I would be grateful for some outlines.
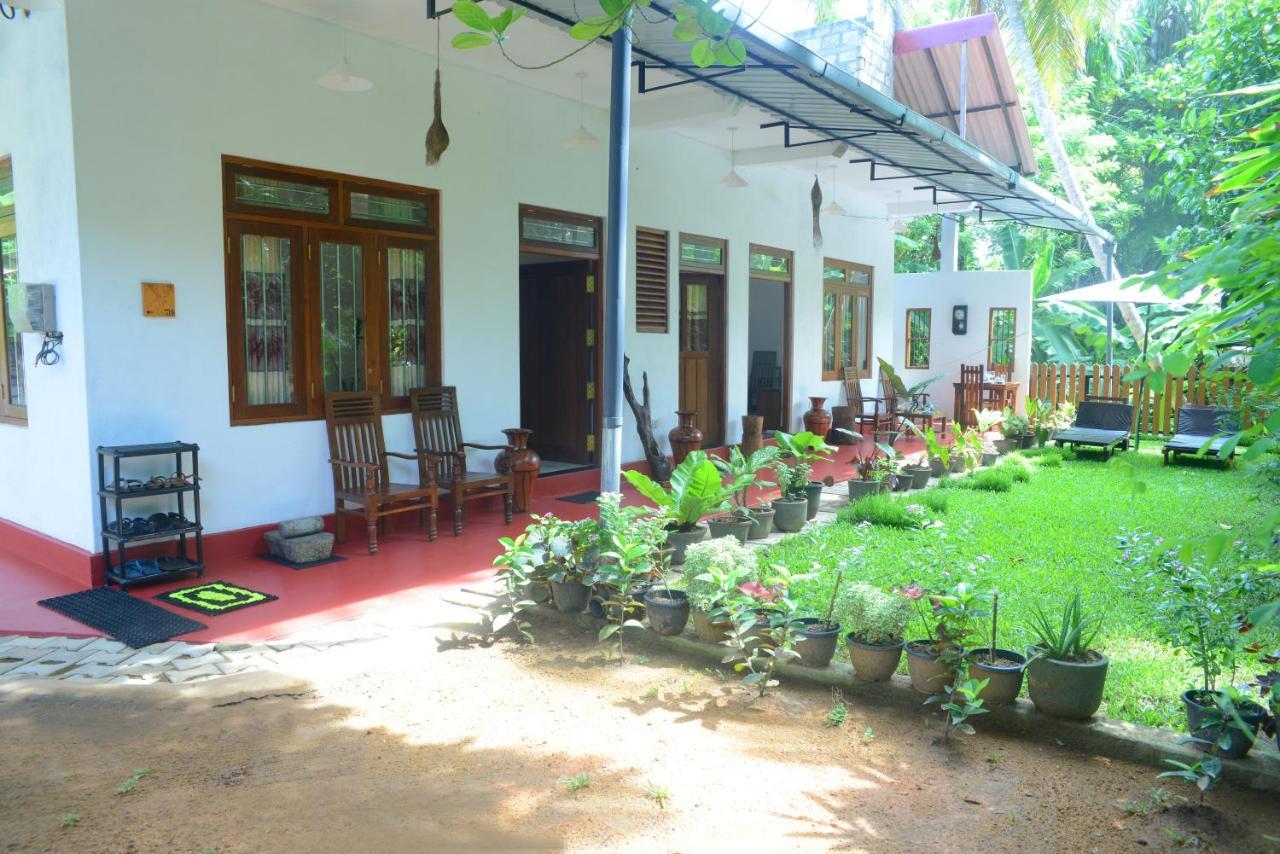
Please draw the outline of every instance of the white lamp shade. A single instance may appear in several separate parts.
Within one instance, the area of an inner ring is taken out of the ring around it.
[[[319,85],[329,90],[341,92],[360,92],[374,89],[374,82],[358,74],[350,63],[345,58],[332,69],[317,79]]]
[[[735,167],[729,171],[721,180],[721,185],[727,188],[738,189],[747,187],[750,184],[737,171]]]
[[[848,212],[836,201],[834,199],[827,205],[821,209],[821,213],[830,216],[846,216]]]
[[[598,138],[583,126],[581,126],[562,142],[562,147],[568,149],[590,149],[599,147],[602,144]]]

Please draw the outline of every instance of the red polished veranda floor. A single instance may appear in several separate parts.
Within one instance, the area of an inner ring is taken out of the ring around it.
[[[222,581],[278,596],[278,600],[213,617],[196,614],[161,603],[165,607],[208,624],[207,629],[179,637],[184,641],[262,641],[373,611],[441,586],[456,586],[489,577],[500,536],[512,536],[522,530],[528,518],[518,515],[508,527],[495,500],[494,505],[469,507],[463,535],[452,535],[450,506],[442,507],[440,536],[433,544],[416,528],[394,531],[381,539],[378,555],[370,556],[353,520],[351,537],[335,551],[346,560],[305,570],[292,570],[249,554],[208,558],[204,581]],[[35,604],[40,600],[82,589],[79,585],[4,549],[0,542],[0,634],[94,636],[102,633]],[[539,481],[530,511],[578,520],[594,512],[594,505],[569,502],[559,498],[597,487],[597,471],[545,477]],[[818,475],[846,479],[850,476],[851,447],[841,447],[832,462],[820,464]],[[156,595],[199,582],[185,580],[130,589],[132,594],[153,602]],[[918,450],[904,441],[897,446],[904,453]],[[627,487],[628,501],[637,499]]]

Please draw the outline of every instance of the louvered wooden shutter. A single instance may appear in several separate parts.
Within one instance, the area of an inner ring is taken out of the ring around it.
[[[664,231],[642,228],[636,228],[636,269],[635,282],[636,332],[664,333],[668,331],[668,257],[669,235]]]

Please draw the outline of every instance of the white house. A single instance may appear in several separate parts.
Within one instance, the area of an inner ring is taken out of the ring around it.
[[[893,218],[961,202],[1052,227],[1087,229],[1075,212],[957,133],[892,100],[890,79],[868,85],[758,22],[744,26],[748,69],[668,89],[703,73],[669,58],[689,46],[660,37],[671,21],[639,22],[630,145],[627,282],[601,280],[607,198],[609,50],[597,44],[542,72],[517,69],[493,48],[464,52],[448,47],[460,24],[450,16],[428,21],[421,0],[65,0],[64,9],[0,19],[0,60],[7,98],[0,117],[0,237],[5,240],[6,380],[0,418],[0,547],[89,554],[98,550],[96,446],[178,439],[201,445],[205,530],[212,535],[332,509],[322,400],[329,389],[377,389],[385,399],[388,446],[412,447],[402,398],[409,387],[442,382],[459,388],[465,433],[476,441],[499,442],[502,428],[528,425],[548,465],[597,465],[602,298],[620,284],[626,297],[625,349],[635,382],[647,371],[660,435],[673,426],[675,409],[694,407],[711,444],[739,439],[739,416],[762,404],[749,388],[753,365],[775,367],[777,424],[794,429],[812,394],[843,403],[839,367],[855,363],[872,392],[876,356],[903,365],[905,309],[932,306],[937,339],[959,291],[976,292],[983,274],[895,292]],[[537,0],[512,31],[506,52],[526,64],[545,62],[580,46],[563,31],[569,0]],[[44,334],[23,331],[29,285],[53,285],[59,361],[34,366]],[[423,163],[437,62],[450,145],[436,166]],[[336,92],[316,81],[345,56],[372,89]],[[986,342],[986,302],[969,299],[975,341]],[[643,456],[633,428],[626,426],[624,460]],[[821,247],[814,238],[814,180],[821,192]],[[1020,342],[1031,312],[1025,298],[1017,305]],[[725,186],[732,167],[746,186]]]

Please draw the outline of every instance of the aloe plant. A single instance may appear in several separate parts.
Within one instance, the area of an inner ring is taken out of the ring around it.
[[[703,451],[693,451],[672,471],[670,488],[665,488],[641,472],[630,470],[623,472],[629,482],[640,494],[653,503],[666,518],[670,527],[680,531],[693,531],[703,516],[726,509],[729,505],[731,490],[722,483],[720,472]]]

